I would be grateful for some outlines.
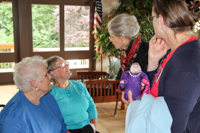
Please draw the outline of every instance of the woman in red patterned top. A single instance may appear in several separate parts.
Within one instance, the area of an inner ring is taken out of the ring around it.
[[[136,18],[134,15],[122,14],[115,16],[108,24],[108,28],[110,36],[110,41],[112,42],[116,49],[120,49],[121,51],[121,55],[120,60],[121,64],[121,68],[118,74],[117,79],[120,79],[121,76],[125,70],[129,70],[130,69],[130,65],[134,62],[138,62],[143,70],[145,69],[143,68],[147,65],[148,59],[148,43],[144,41],[140,38],[139,33],[140,27]]]

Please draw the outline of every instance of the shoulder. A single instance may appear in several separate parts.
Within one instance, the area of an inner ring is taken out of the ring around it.
[[[149,46],[149,43],[143,40],[142,41],[140,48],[143,49],[148,50]]]
[[[85,87],[83,83],[77,80],[69,80],[70,82],[70,86],[72,86],[76,88],[81,88]]]
[[[55,101],[55,100],[52,94],[50,93],[48,93],[45,95],[40,99],[44,99],[46,101]]]
[[[69,80],[70,82],[70,84],[81,85],[83,84],[81,81],[77,80]]]
[[[27,100],[23,94],[22,93],[24,92],[18,92],[6,105],[2,111],[0,115],[2,121],[2,119],[4,119],[11,118],[19,120],[21,120],[21,116],[24,116],[26,113],[26,111],[28,107],[26,106],[27,104],[26,100],[27,102]]]
[[[182,70],[194,72],[195,70],[195,73],[200,73],[200,55],[200,41],[196,40],[196,41],[189,42],[179,47],[174,53],[169,61],[169,64],[176,66],[169,69],[176,69],[178,71],[182,71]],[[168,66],[167,64],[166,66]]]

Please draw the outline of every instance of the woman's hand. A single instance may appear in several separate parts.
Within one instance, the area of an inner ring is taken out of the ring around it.
[[[71,132],[67,130],[67,133],[71,133]]]
[[[157,69],[157,68],[159,64],[159,62],[164,55],[166,55],[168,48],[168,47],[166,43],[163,39],[158,38],[156,37],[158,36],[154,35],[149,42],[148,60],[148,64],[147,71],[151,71]]]
[[[91,124],[90,125],[92,126],[94,133],[96,133],[96,129],[97,119],[95,118],[93,119],[91,119],[90,122]],[[91,125],[92,123],[93,125],[94,126]]]
[[[127,105],[128,105],[135,100],[132,99],[132,93],[129,89],[128,94],[128,102],[124,97],[124,93],[126,92],[122,92],[122,101]]]

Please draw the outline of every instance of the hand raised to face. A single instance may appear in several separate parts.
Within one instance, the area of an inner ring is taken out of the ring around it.
[[[154,70],[158,67],[158,64],[162,57],[164,57],[166,55],[168,48],[168,46],[166,42],[164,42],[166,41],[160,38],[156,38],[158,37],[155,35],[154,35],[149,42],[148,60],[148,66],[147,70],[149,71]]]

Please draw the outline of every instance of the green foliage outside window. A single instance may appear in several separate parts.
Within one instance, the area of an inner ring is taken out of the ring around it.
[[[59,47],[59,31],[55,32],[55,25],[56,17],[54,14],[56,7],[55,5],[32,5],[32,20],[33,38],[33,47],[36,48],[52,48]]]
[[[13,20],[12,9],[12,4],[4,4],[0,3],[0,43],[12,43],[14,42],[13,31],[13,23],[12,18]]]

